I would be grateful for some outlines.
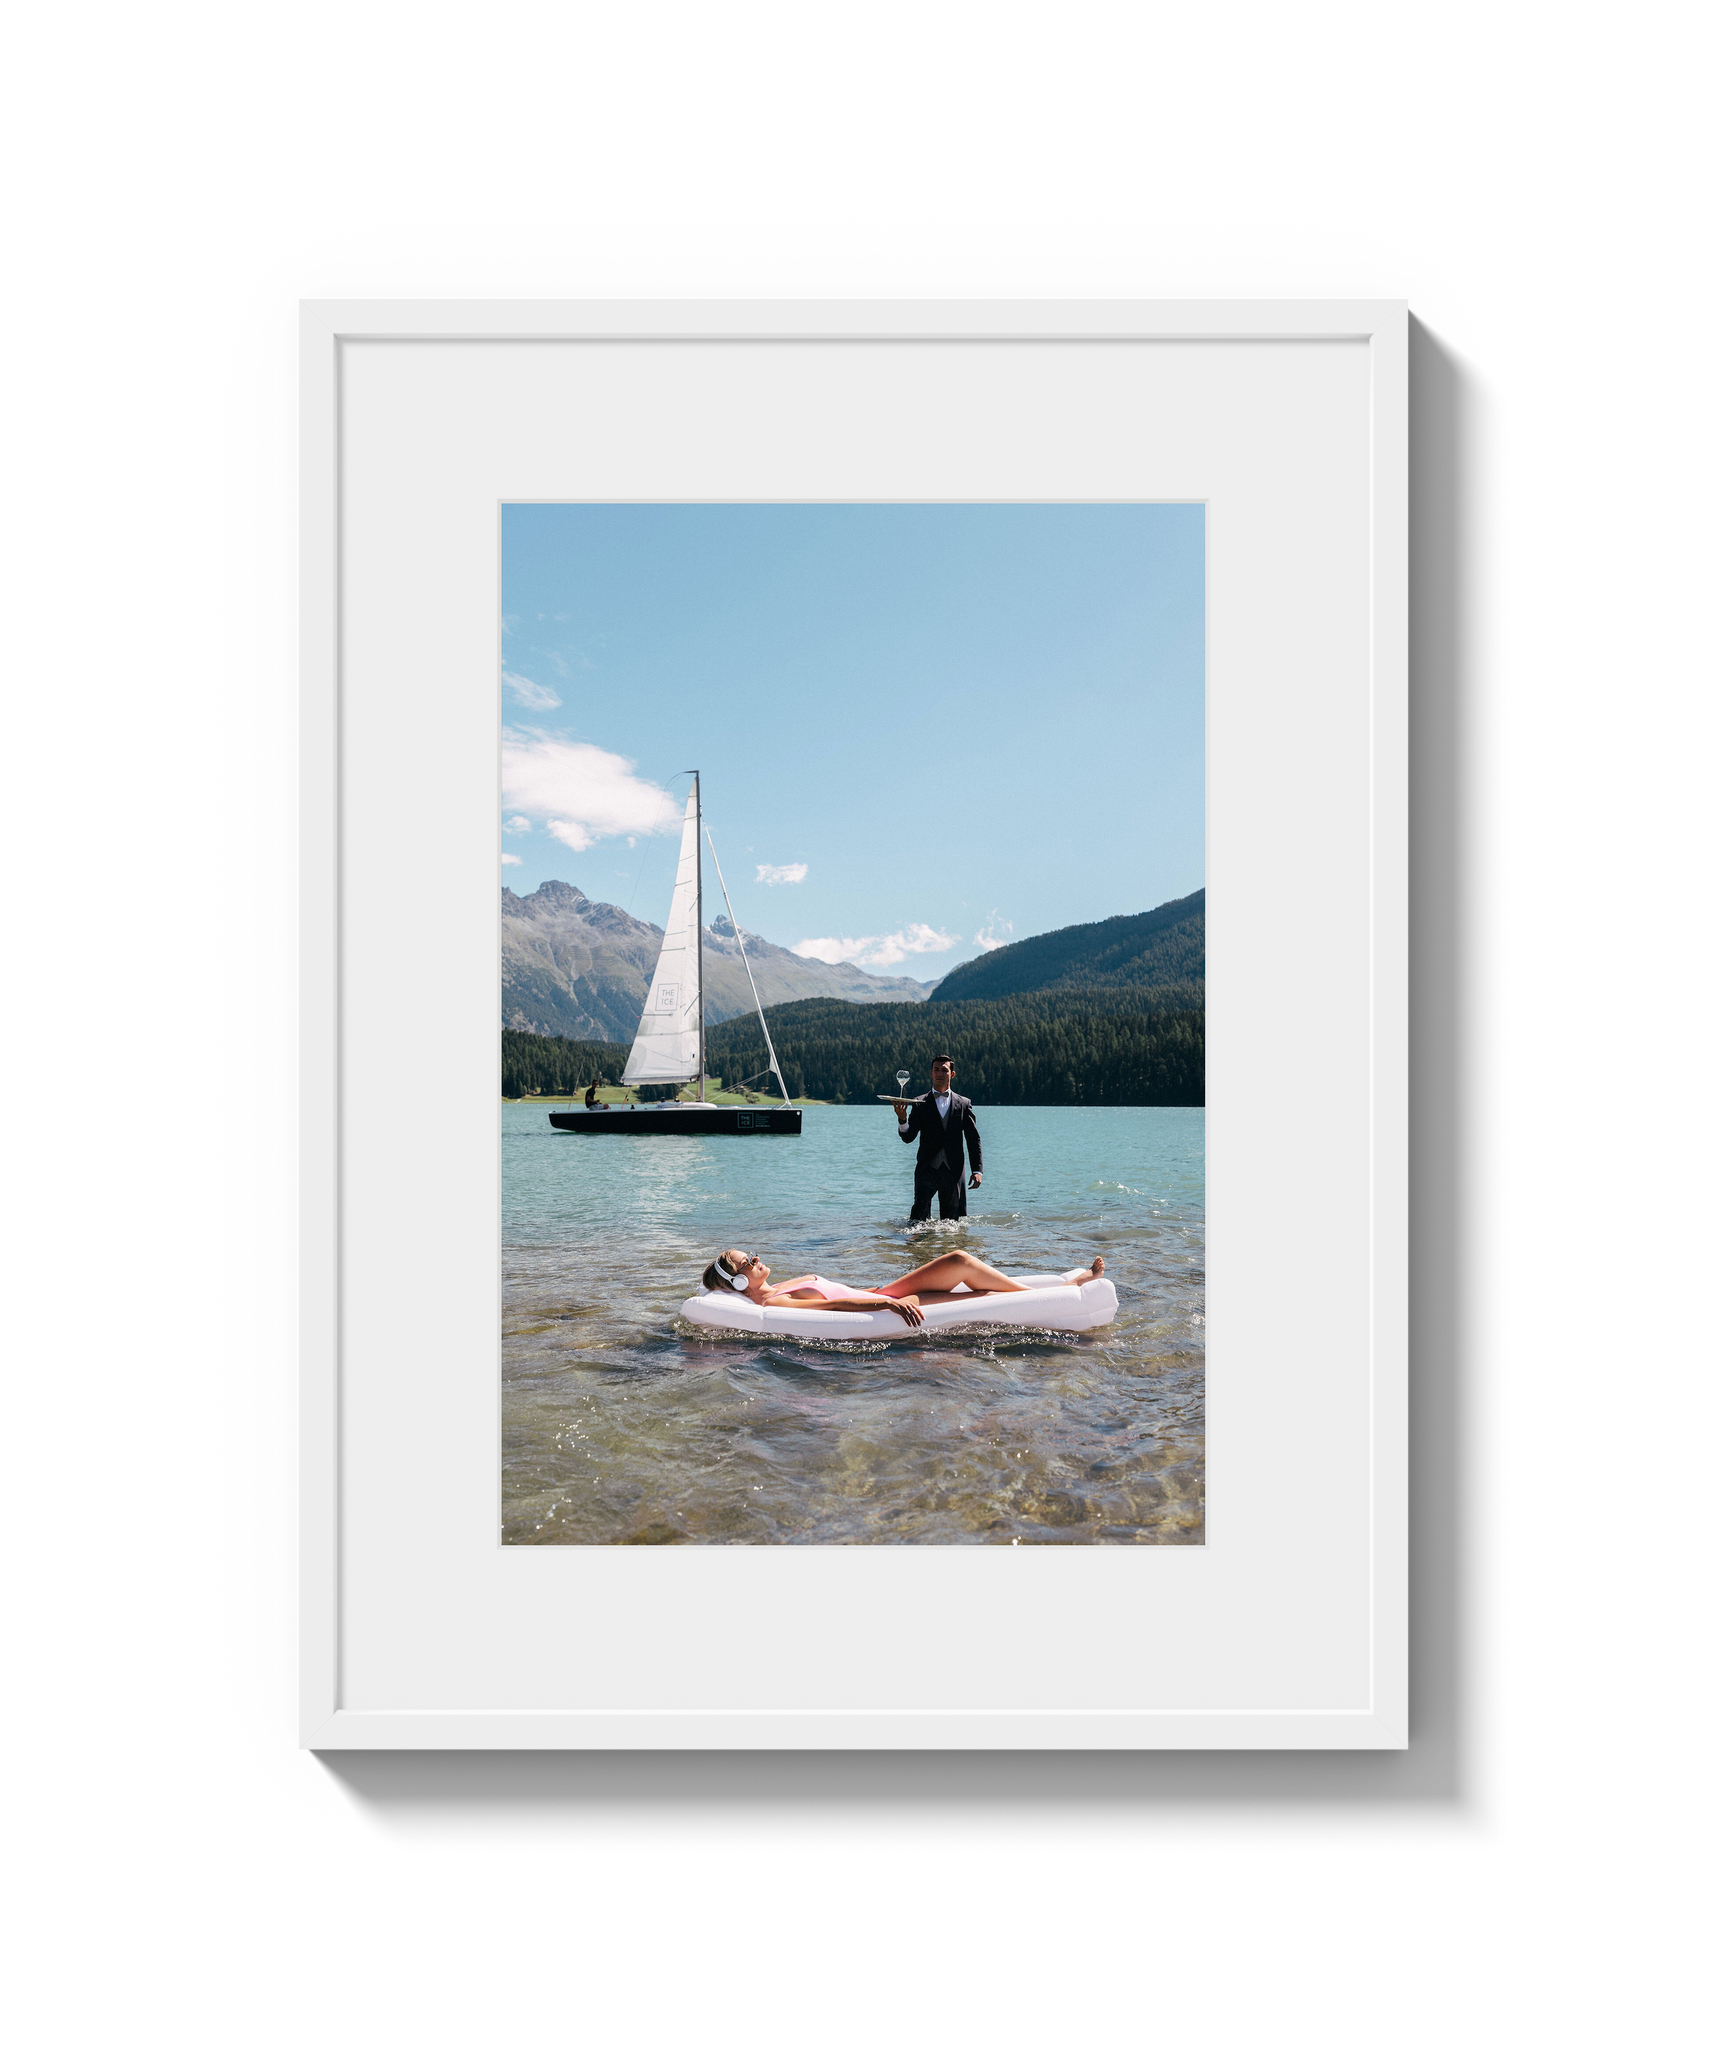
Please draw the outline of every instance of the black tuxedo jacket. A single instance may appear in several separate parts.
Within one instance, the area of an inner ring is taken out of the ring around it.
[[[946,1122],[936,1107],[933,1093],[929,1091],[914,1100],[906,1124],[899,1129],[902,1142],[919,1141],[918,1169],[946,1170],[958,1176],[964,1170],[965,1154],[973,1171],[983,1171],[981,1140],[970,1100],[952,1091]]]

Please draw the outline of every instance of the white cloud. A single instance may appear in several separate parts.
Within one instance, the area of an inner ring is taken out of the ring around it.
[[[532,830],[531,820],[522,816],[516,816],[506,821],[504,828],[507,832],[515,834],[528,833]]]
[[[910,955],[945,951],[960,943],[959,936],[940,932],[923,923],[914,923],[892,934],[850,938],[818,938],[799,941],[790,949],[797,955],[833,965],[848,963],[867,969],[895,966]]]
[[[804,880],[808,872],[807,864],[802,862],[782,865],[759,864],[756,869],[756,881],[769,886],[784,884],[796,884]]]
[[[508,853],[502,853],[501,858],[501,866],[522,865],[521,857]]]
[[[633,762],[590,744],[558,741],[539,734],[506,731],[502,747],[502,791],[504,805],[545,823],[551,836],[580,853],[602,838],[672,832],[681,823],[681,806],[662,788],[637,776]]]
[[[987,952],[1011,943],[1013,930],[1012,922],[1001,919],[994,909],[986,922],[986,927],[975,934],[975,943],[983,950]]]
[[[522,704],[533,710],[548,710],[559,708],[561,700],[555,691],[530,679],[503,669],[502,676],[503,684],[514,692]]]

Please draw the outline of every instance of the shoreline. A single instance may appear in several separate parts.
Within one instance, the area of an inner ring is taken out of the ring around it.
[[[1090,1110],[1098,1111],[1135,1108],[1204,1109],[1205,1103],[1125,1104],[1099,1102],[1053,1103],[974,1103],[975,1109],[1050,1108],[1070,1112]],[[710,1091],[705,1101],[718,1106],[783,1108],[779,1097],[743,1096],[726,1091]],[[503,1104],[558,1106],[583,1103],[583,1092],[569,1095],[534,1094],[500,1098]],[[598,1089],[598,1103],[607,1106],[624,1106],[630,1102],[645,1110],[655,1105],[640,1103],[628,1090]],[[796,1108],[846,1107],[862,1110],[871,1106],[864,1102],[840,1103],[818,1098],[796,1097],[789,1106]]]
[[[731,1091],[711,1089],[706,1093],[705,1102],[718,1106],[751,1107],[783,1107],[779,1097],[741,1094]],[[583,1103],[583,1090],[570,1094],[528,1094],[517,1097],[501,1097],[503,1103],[554,1106]],[[607,1106],[624,1106],[632,1102],[643,1109],[655,1105],[640,1103],[634,1091],[616,1088],[599,1088],[597,1092],[598,1103]],[[790,1106],[797,1108],[838,1106],[817,1098],[794,1097]]]

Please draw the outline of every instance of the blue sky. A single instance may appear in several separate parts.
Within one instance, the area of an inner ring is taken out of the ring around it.
[[[1204,515],[1199,505],[523,505],[503,508],[503,881],[523,895],[553,876],[660,924],[667,910],[687,767],[702,769],[705,811],[742,927],[813,956],[928,980],[995,944],[1065,925],[1146,909],[1204,884]],[[705,920],[722,905],[707,861]]]

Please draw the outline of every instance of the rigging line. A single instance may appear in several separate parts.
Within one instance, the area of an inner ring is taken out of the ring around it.
[[[784,1106],[791,1107],[792,1103],[776,1057],[739,926],[735,917],[712,837],[707,822],[704,827],[705,836],[709,843],[730,920],[751,987],[770,1062],[783,1096]]]
[[[657,846],[653,853],[647,855],[647,861],[635,877],[628,901],[624,907],[629,918],[633,913],[632,907],[647,869],[650,877],[653,881],[660,866],[660,847],[667,834],[654,834]],[[694,771],[679,771],[663,785],[665,794],[671,783]]]

